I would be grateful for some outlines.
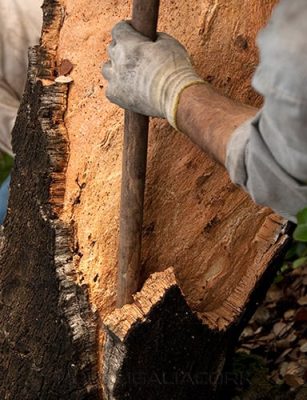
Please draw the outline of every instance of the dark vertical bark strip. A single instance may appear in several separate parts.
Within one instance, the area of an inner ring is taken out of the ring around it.
[[[8,214],[1,240],[0,273],[0,398],[9,400],[62,399],[100,399],[98,383],[96,337],[96,321],[90,309],[86,287],[78,285],[73,264],[73,227],[65,226],[58,217],[62,207],[65,188],[65,172],[68,154],[68,145],[64,120],[68,89],[67,85],[52,82],[55,64],[55,48],[49,49],[41,46],[30,50],[28,82],[13,133],[13,147],[16,157],[12,180]],[[53,30],[56,39],[60,29],[64,12],[58,1],[50,0],[44,3],[44,33]],[[42,79],[49,80],[43,84]]]

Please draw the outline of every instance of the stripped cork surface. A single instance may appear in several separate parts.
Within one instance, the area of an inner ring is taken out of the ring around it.
[[[222,330],[227,329],[242,312],[256,284],[274,256],[283,246],[286,239],[283,233],[286,222],[266,208],[257,207],[246,194],[232,184],[223,168],[196,147],[183,135],[174,131],[164,120],[152,119],[150,130],[142,263],[142,284],[153,273],[173,267],[177,281],[189,305],[208,326]],[[64,120],[69,140],[70,154],[66,172],[65,197],[61,219],[67,223],[73,222],[76,252],[74,260],[80,281],[88,285],[91,305],[102,319],[115,309],[117,272],[117,259],[123,128],[123,111],[109,103],[105,96],[106,83],[100,74],[101,64],[107,60],[106,47],[111,40],[110,31],[115,23],[130,16],[131,1],[61,0],[66,10],[57,50],[57,63],[68,60],[75,66],[70,74],[73,79],[69,92],[67,109]],[[176,36],[187,47],[198,73],[224,94],[236,100],[256,106],[261,106],[261,98],[251,89],[251,77],[259,60],[255,40],[258,31],[266,24],[276,0],[254,0],[249,2],[233,0],[228,2],[216,0],[162,2],[158,29]],[[102,358],[104,334],[101,329],[99,351]]]
[[[246,194],[231,184],[225,170],[197,148],[184,136],[173,131],[165,121],[154,119],[151,124],[145,214],[142,267],[142,282],[152,273],[173,266],[179,283],[191,307],[199,312],[208,324],[224,328],[239,313],[251,289],[282,242],[283,221],[268,209],[255,206]],[[78,270],[90,288],[91,301],[103,316],[115,307],[117,258],[123,117],[123,111],[108,102],[104,94],[106,84],[100,73],[101,63],[107,60],[106,47],[110,40],[111,27],[118,21],[130,15],[130,1],[63,0],[66,12],[61,32],[57,54],[58,62],[67,58],[74,66],[71,76],[74,80],[69,93],[65,124],[69,136],[70,154],[66,175],[64,210],[61,217],[65,221],[74,221],[76,239],[79,249]],[[238,5],[237,1],[226,2],[209,0],[185,2],[162,1],[159,28],[174,35],[187,46],[198,72],[220,90],[234,99],[256,105],[262,102],[250,87],[250,79],[257,63],[256,34],[267,20],[275,1],[256,0]]]

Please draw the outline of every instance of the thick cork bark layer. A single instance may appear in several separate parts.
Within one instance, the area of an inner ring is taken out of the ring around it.
[[[255,282],[255,277],[262,274],[277,249],[285,222],[267,209],[255,206],[246,194],[231,184],[225,170],[197,148],[185,137],[171,129],[165,121],[153,119],[151,125],[144,227],[142,283],[154,272],[173,266],[177,278],[190,306],[202,314],[202,319],[211,326],[226,327],[240,312]],[[106,47],[110,40],[110,30],[118,20],[130,17],[131,1],[108,1],[62,0],[67,13],[60,36],[57,59],[69,59],[75,66],[71,75],[74,81],[70,91],[65,121],[69,137],[70,155],[66,176],[66,190],[63,219],[68,222],[74,220],[80,255],[78,269],[90,287],[91,300],[102,315],[114,308],[116,293],[117,256],[123,122],[123,111],[109,103],[104,95],[106,83],[100,73],[101,63],[107,60]],[[257,64],[256,35],[266,22],[276,1],[219,1],[190,1],[161,2],[159,29],[174,35],[187,46],[198,73],[227,95],[237,100],[257,106],[261,104],[261,98],[250,88],[251,77]]]
[[[58,38],[64,15],[64,8],[58,2],[50,1],[44,4],[44,22],[42,44],[30,50],[27,85],[13,133],[13,148],[16,158],[13,171],[8,214],[4,227],[0,232],[0,324],[0,398],[9,400],[60,399],[97,399],[101,396],[97,367],[97,319],[90,306],[87,287],[78,283],[74,260],[75,254],[73,224],[67,224],[59,218],[63,205],[65,189],[65,175],[69,154],[69,146],[64,117],[67,106],[68,85],[54,83]]]
[[[108,102],[104,95],[106,84],[100,72],[101,63],[107,60],[106,47],[110,40],[110,30],[117,21],[129,17],[131,2],[114,0],[46,0],[44,8],[45,23],[40,47],[32,50],[28,83],[14,132],[14,150],[17,154],[13,178],[9,214],[1,240],[1,282],[3,294],[0,316],[4,324],[1,336],[5,351],[0,366],[9,371],[0,386],[0,397],[11,399],[80,399],[101,398],[103,385],[105,399],[201,398],[213,395],[217,381],[197,387],[173,388],[168,393],[163,385],[155,393],[142,385],[129,385],[128,374],[136,364],[150,372],[166,361],[182,372],[189,362],[195,361],[195,371],[212,372],[218,377],[244,323],[267,288],[273,275],[275,261],[285,248],[287,223],[268,209],[256,206],[245,193],[231,183],[224,169],[196,147],[183,135],[174,131],[164,120],[151,120],[143,239],[141,291],[133,305],[115,311],[123,117],[123,111]],[[236,100],[257,106],[261,106],[261,98],[251,89],[250,81],[257,63],[256,34],[266,22],[276,1],[162,0],[159,29],[174,35],[188,48],[198,73],[223,93]],[[71,84],[55,83],[58,68],[64,58],[73,64]],[[161,357],[152,357],[154,345]],[[186,343],[189,350],[185,355],[182,343]],[[11,385],[21,382],[13,391]]]

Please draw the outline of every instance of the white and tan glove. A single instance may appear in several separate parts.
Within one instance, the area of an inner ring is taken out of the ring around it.
[[[205,82],[197,75],[192,65],[186,49],[175,39],[164,33],[159,33],[156,42],[154,42],[135,31],[129,23],[124,21],[117,24],[112,31],[112,42],[108,48],[109,61],[103,67],[103,75],[108,81],[106,95],[109,100],[123,108],[145,115],[166,118],[172,126],[177,129],[176,120],[176,114],[180,95],[184,89],[195,84],[201,84]]]

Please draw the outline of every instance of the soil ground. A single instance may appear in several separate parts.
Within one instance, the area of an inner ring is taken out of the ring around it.
[[[293,263],[284,263],[283,272],[279,272],[275,282],[270,289],[263,304],[260,306],[241,336],[237,352],[234,359],[232,373],[234,378],[233,393],[232,400],[302,400],[307,398],[307,295],[307,266],[303,266],[293,269]]]

